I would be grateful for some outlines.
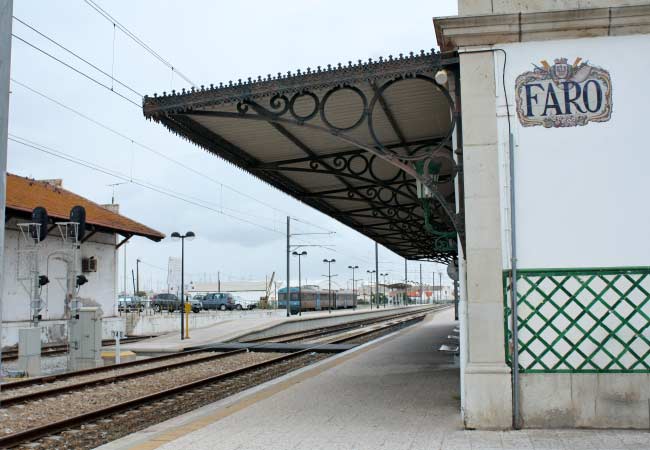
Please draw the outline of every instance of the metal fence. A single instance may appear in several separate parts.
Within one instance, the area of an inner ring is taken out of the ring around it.
[[[650,267],[628,268],[560,269],[518,270],[517,289],[518,298],[519,350],[519,364],[521,372],[536,373],[553,373],[650,372]],[[511,366],[511,335],[510,281],[509,272],[505,270],[503,277],[505,307],[506,361]]]

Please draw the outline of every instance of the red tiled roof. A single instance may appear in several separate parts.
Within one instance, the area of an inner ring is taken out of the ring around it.
[[[34,180],[7,173],[6,200],[6,209],[30,214],[35,207],[41,206],[46,209],[49,217],[58,221],[64,221],[69,220],[70,211],[75,205],[83,206],[86,211],[86,223],[106,231],[113,231],[123,235],[134,235],[146,237],[155,241],[165,238],[164,234],[126,217],[108,210],[100,205],[60,187],[46,182]]]

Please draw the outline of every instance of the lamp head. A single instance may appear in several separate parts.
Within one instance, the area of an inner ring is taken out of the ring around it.
[[[179,233],[177,232],[173,232],[170,236],[172,240],[176,241],[180,239],[181,237]]]
[[[185,235],[185,238],[189,241],[193,240],[195,237],[195,233],[191,231],[187,231]]]

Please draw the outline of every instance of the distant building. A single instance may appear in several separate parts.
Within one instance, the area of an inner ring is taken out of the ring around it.
[[[56,223],[69,221],[70,210],[77,205],[85,207],[86,216],[86,228],[77,253],[77,268],[89,280],[80,287],[78,294],[83,306],[96,306],[102,310],[104,331],[107,338],[117,323],[116,313],[118,269],[117,250],[124,241],[134,236],[142,236],[157,242],[164,238],[164,234],[117,213],[117,205],[102,206],[63,188],[61,180],[37,181],[7,173],[4,267],[4,284],[2,294],[3,331],[2,346],[10,346],[17,342],[18,329],[27,326],[31,318],[28,274],[29,266],[26,251],[29,242],[22,234],[18,224],[30,222],[33,209],[39,206],[46,208],[50,221],[48,237],[38,245],[37,253],[39,274],[47,276],[50,282],[41,288],[42,307],[40,324],[44,329],[43,341],[50,342],[61,340],[65,334],[65,304],[67,263],[63,260],[70,254],[71,242],[64,242]]]

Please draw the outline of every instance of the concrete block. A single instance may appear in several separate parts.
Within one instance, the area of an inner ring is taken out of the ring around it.
[[[465,386],[464,417],[465,427],[469,429],[510,429],[512,425],[512,404],[511,377],[508,367],[503,364],[499,366],[493,365],[484,365],[469,364],[465,371],[464,378]]]
[[[494,197],[499,198],[500,194],[499,183],[499,152],[497,144],[487,144],[485,145],[464,145],[463,150],[463,169],[466,174],[472,174],[465,177],[464,194],[466,199],[476,197],[482,198],[486,197],[490,198]]]
[[[592,426],[606,428],[639,428],[646,429],[650,428],[650,374],[638,373],[617,374],[597,374],[596,415]]]
[[[31,377],[41,375],[41,327],[32,327],[30,328],[23,328],[19,330],[19,347],[18,369],[24,372]]]
[[[494,71],[494,57],[491,52],[484,53],[460,54],[460,64],[462,91],[461,99],[463,119],[463,145],[476,145],[497,144],[496,101]],[[472,175],[466,174],[465,178],[469,179]]]
[[[571,374],[520,374],[520,408],[524,428],[559,428],[575,426],[575,417],[572,400]]]
[[[492,13],[492,0],[458,0],[458,7],[459,15],[469,15],[488,14]]]
[[[111,365],[115,364],[116,360],[116,351],[101,351],[101,357],[103,361],[103,366]],[[123,363],[133,361],[135,361],[137,357],[136,353],[129,351],[120,351],[120,362]]]
[[[465,198],[466,213],[465,217],[468,255],[470,250],[475,248],[488,249],[496,249],[500,248],[501,238],[500,200],[497,196],[490,198]]]
[[[574,426],[579,427],[592,427],[596,417],[596,397],[598,382],[598,374],[572,374],[571,377],[572,388],[571,393],[572,406],[574,417]]]
[[[505,364],[504,318],[503,307],[496,303],[477,303],[469,302],[467,306],[468,310],[468,341],[469,360],[470,364],[475,363]]]
[[[469,249],[467,256],[467,293],[469,302],[496,303],[503,304],[503,293],[501,259],[501,254],[499,250],[483,249]]]

